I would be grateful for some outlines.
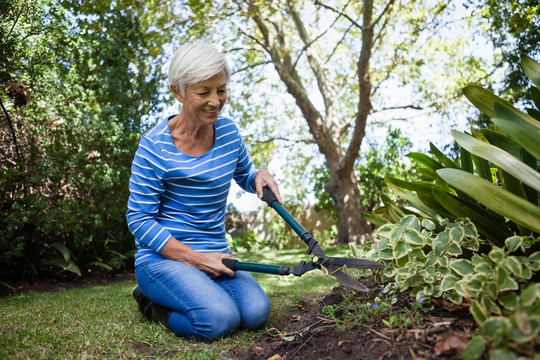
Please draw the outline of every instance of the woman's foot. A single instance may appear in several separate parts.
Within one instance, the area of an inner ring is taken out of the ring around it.
[[[134,290],[133,292],[133,296],[138,304],[138,307],[141,313],[150,321],[152,320],[152,302],[147,298],[146,297],[138,285]]]

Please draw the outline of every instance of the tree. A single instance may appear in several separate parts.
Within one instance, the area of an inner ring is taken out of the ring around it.
[[[329,2],[284,0],[268,2],[258,2],[237,0],[214,5],[219,11],[207,6],[203,10],[206,28],[203,38],[214,40],[230,51],[247,82],[242,83],[250,96],[255,95],[253,78],[273,82],[272,67],[279,80],[273,86],[287,91],[294,101],[295,110],[284,111],[284,117],[292,122],[299,118],[304,119],[304,126],[296,125],[295,132],[299,135],[284,134],[290,138],[316,144],[318,150],[323,156],[331,175],[325,187],[334,201],[338,211],[338,243],[359,242],[369,231],[369,227],[359,214],[364,210],[358,178],[354,174],[355,163],[369,122],[390,120],[389,116],[382,114],[383,110],[442,109],[466,82],[480,78],[487,74],[476,71],[483,60],[462,51],[467,42],[463,38],[447,40],[438,32],[456,20],[448,17],[454,7],[443,2],[421,1],[333,1]],[[414,87],[418,96],[400,104],[385,100],[384,89],[385,84]],[[461,71],[454,81],[440,82],[449,72],[456,72]],[[247,108],[245,99],[233,99],[234,105]],[[275,128],[290,129],[289,124],[275,124]],[[193,14],[200,13],[201,7],[192,5]],[[277,101],[273,98],[273,106],[275,110]],[[462,21],[467,24],[467,13]],[[445,68],[435,69],[442,64]]]
[[[489,22],[490,26],[487,33],[491,38],[495,48],[501,49],[504,64],[508,66],[506,74],[505,86],[508,97],[515,101],[527,99],[528,80],[519,67],[521,56],[526,55],[533,57],[540,55],[538,45],[540,41],[540,4],[535,0],[485,0],[473,4],[481,10],[481,15]]]
[[[0,41],[7,46],[0,51],[1,76],[0,81],[0,99],[2,106],[0,117],[0,134],[2,141],[0,152],[0,185],[2,189],[0,224],[0,261],[9,273],[0,275],[26,279],[57,271],[56,265],[75,272],[102,268],[111,270],[129,266],[128,256],[134,245],[125,223],[125,215],[130,167],[140,131],[144,129],[142,120],[157,110],[158,86],[161,74],[148,55],[160,44],[154,40],[149,44],[146,37],[147,31],[138,20],[138,10],[131,11],[111,2],[101,2],[100,6],[66,3],[62,6],[56,1],[23,1],[13,0],[0,5]]]

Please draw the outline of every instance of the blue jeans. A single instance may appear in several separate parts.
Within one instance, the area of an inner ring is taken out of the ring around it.
[[[234,277],[226,277],[215,280],[211,279],[207,274],[193,267],[177,261],[166,259],[147,261],[137,266],[135,270],[136,279],[140,288],[147,298],[154,303],[172,310],[169,320],[169,328],[179,336],[209,341],[225,336],[238,329],[259,329],[264,326],[268,318],[270,307],[269,299],[263,290],[250,273],[242,271],[237,271]]]

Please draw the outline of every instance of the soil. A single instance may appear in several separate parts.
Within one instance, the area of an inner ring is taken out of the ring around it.
[[[323,314],[323,306],[339,304],[352,293],[347,288],[340,286],[333,289],[331,293],[320,299],[308,299],[296,305],[292,311],[273,324],[258,341],[245,348],[237,348],[221,354],[224,358],[243,360],[268,360],[341,359],[370,360],[397,359],[424,360],[431,359],[456,359],[476,329],[475,323],[466,307],[456,307],[448,303],[439,303],[431,311],[414,313],[413,327],[396,326],[392,329],[377,321],[358,325],[339,326],[336,322]],[[30,293],[48,291],[57,291],[104,284],[114,281],[135,280],[134,273],[126,273],[104,276],[86,277],[76,281],[56,282],[41,281],[31,285],[23,283],[14,285],[8,292],[4,287],[0,296],[9,296],[21,293]],[[373,303],[382,285],[362,279],[363,283],[373,290],[368,293],[356,293],[352,295],[352,301]],[[391,309],[395,315],[402,309],[410,309],[414,301],[407,293],[396,293],[397,301]],[[336,312],[336,320],[340,323],[342,313]]]
[[[366,323],[361,325],[340,327],[332,320],[324,317],[322,311],[324,306],[341,303],[350,291],[341,286],[333,289],[332,293],[320,300],[305,304],[298,304],[296,310],[281,319],[263,335],[259,343],[253,344],[248,348],[234,349],[223,356],[232,359],[246,360],[265,359],[271,360],[336,359],[374,360],[391,359],[458,359],[458,354],[462,352],[476,328],[475,322],[466,307],[455,307],[448,303],[440,304],[428,312],[416,312],[414,321],[415,327],[410,327],[399,330],[390,328],[381,323]],[[379,289],[366,293],[356,293],[353,297],[354,301],[373,303],[381,288],[378,283],[365,284],[371,289]],[[414,300],[406,293],[398,293],[396,302],[392,310],[394,314],[405,308],[410,308]]]
[[[75,288],[82,288],[106,284],[115,281],[122,281],[135,280],[135,274],[132,272],[123,272],[125,273],[101,275],[87,275],[74,279],[66,279],[66,281],[59,281],[55,279],[37,281],[31,284],[27,282],[11,282],[10,285],[11,289],[0,285],[0,297],[17,295],[18,294],[24,293],[28,294],[49,291],[58,291],[67,290]]]

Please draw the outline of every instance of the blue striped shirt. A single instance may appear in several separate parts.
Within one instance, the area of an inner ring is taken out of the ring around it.
[[[137,252],[135,256],[135,266],[150,260],[162,258],[161,251],[171,237],[200,252],[230,252],[225,237],[225,208],[232,178],[245,190],[254,193],[255,191],[250,184],[257,172],[236,126],[232,120],[220,117],[214,125],[215,139],[212,149],[204,155],[199,157],[189,156],[180,152],[174,143],[168,124],[170,118],[162,122],[142,136],[132,164],[129,186],[130,192],[126,217],[130,231],[134,235]]]

